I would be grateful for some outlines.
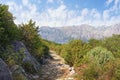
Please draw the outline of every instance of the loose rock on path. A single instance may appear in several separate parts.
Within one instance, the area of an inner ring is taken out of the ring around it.
[[[74,68],[69,66],[70,65],[66,65],[64,59],[58,55],[53,51],[50,51],[50,56],[51,54],[52,59],[48,58],[47,60],[46,58],[46,63],[45,64],[41,66],[40,71],[40,75],[38,76],[40,76],[39,80],[75,80],[73,76],[75,75],[75,73]]]

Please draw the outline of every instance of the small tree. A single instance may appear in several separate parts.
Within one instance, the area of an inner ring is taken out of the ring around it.
[[[66,62],[72,66],[74,65],[75,66],[80,66],[81,63],[82,65],[83,59],[86,54],[91,48],[89,45],[90,44],[85,43],[80,40],[72,40],[74,41],[70,41],[69,44],[66,45],[65,53],[62,54],[66,54],[64,56]]]
[[[13,41],[17,39],[18,39],[19,35],[18,37],[19,31],[13,20],[14,20],[14,18],[10,12],[8,10],[8,6],[0,4],[0,46],[4,47]]]
[[[47,46],[43,45],[45,44],[43,43],[41,38],[39,34],[38,35],[38,31],[39,31],[37,26],[35,25],[35,21],[34,23],[31,19],[27,24],[23,24],[19,26],[20,28],[20,29],[22,36],[22,40],[32,55],[36,57],[38,60],[43,56],[47,54],[48,54],[48,50],[49,50]]]

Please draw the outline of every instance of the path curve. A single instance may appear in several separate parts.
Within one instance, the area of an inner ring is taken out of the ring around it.
[[[75,73],[74,68],[69,66],[70,65],[66,65],[64,59],[58,55],[53,51],[50,51],[50,54],[52,58],[49,58],[45,59],[46,63],[45,64],[41,66],[40,73],[40,79],[38,80],[75,80],[73,76],[75,75]]]

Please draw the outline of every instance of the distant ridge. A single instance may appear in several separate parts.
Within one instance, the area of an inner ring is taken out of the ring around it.
[[[85,24],[84,25],[76,26],[59,27],[51,27],[45,26],[47,27],[41,27],[40,30],[40,34],[42,37],[42,38],[52,41],[59,43],[64,43],[70,41],[68,40],[76,39],[80,39],[86,41],[87,41],[92,38],[97,39],[101,39],[105,37],[109,37],[113,35],[114,34],[120,34],[120,24],[110,25],[112,26],[107,26],[95,27]]]

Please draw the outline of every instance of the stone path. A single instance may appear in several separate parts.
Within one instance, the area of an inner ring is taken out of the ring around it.
[[[38,80],[75,80],[73,77],[75,74],[74,68],[69,66],[70,65],[66,65],[63,58],[62,58],[54,52],[52,51],[50,51],[50,56],[51,54],[52,59],[46,59],[46,63],[45,64],[41,66],[40,73],[39,77],[40,75],[40,79]]]

